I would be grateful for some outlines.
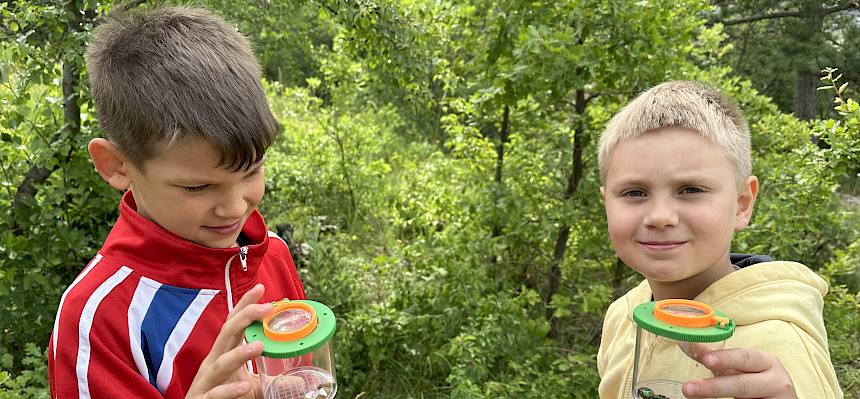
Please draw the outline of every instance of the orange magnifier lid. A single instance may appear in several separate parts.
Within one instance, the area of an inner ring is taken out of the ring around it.
[[[701,302],[683,299],[667,299],[656,302],[653,313],[655,318],[666,323],[676,326],[692,328],[703,328],[713,326],[722,327],[729,323],[729,319],[715,315],[712,307]]]
[[[274,309],[273,313],[262,320],[263,327],[265,335],[272,340],[277,341],[294,341],[302,338],[314,331],[318,323],[317,315],[313,307],[306,303],[284,300],[273,303]]]

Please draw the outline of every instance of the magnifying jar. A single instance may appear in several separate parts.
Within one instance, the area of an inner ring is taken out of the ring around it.
[[[686,381],[713,377],[714,373],[695,360],[711,351],[725,348],[725,340],[732,336],[735,326],[733,320],[704,303],[685,299],[668,299],[639,305],[633,310],[633,319],[637,326],[631,396],[638,399],[680,399],[685,397],[680,390]]]
[[[318,302],[303,300],[291,301],[287,299],[272,303],[275,309],[269,317],[253,323],[245,329],[245,338],[248,343],[259,341],[263,342],[263,353],[254,360],[260,377],[265,399],[327,399],[334,398],[337,391],[332,345],[332,340],[335,330],[335,315],[327,306]]]

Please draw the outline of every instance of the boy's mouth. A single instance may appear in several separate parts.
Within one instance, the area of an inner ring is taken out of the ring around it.
[[[639,244],[650,250],[657,251],[666,251],[675,249],[681,246],[688,241],[639,241]]]
[[[238,220],[233,223],[228,225],[212,226],[204,226],[204,228],[218,234],[225,235],[229,235],[238,232],[241,227],[241,220]]]

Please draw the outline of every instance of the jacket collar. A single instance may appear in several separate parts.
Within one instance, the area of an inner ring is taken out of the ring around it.
[[[245,270],[240,259],[240,248],[209,248],[186,240],[170,232],[137,212],[135,202],[130,192],[126,192],[120,204],[120,215],[107,238],[101,250],[102,255],[131,268],[143,276],[167,285],[196,289],[225,289],[228,276],[232,290],[247,288],[256,280],[256,275],[268,247],[268,231],[261,214],[255,209],[249,217],[242,229],[242,233],[248,242]]]

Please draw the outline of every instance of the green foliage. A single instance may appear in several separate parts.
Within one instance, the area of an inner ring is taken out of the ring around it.
[[[754,169],[763,184],[751,227],[737,236],[734,249],[800,261],[820,271],[834,284],[825,306],[833,360],[848,397],[858,394],[858,299],[860,254],[857,210],[844,205],[835,191],[860,164],[858,106],[834,79],[827,81],[840,99],[833,119],[802,122],[785,113],[722,62],[730,51],[722,25],[705,26],[704,16],[713,11],[705,1],[628,0],[528,3],[509,1],[426,2],[413,0],[274,2],[233,3],[215,0],[203,3],[222,12],[252,39],[266,74],[265,89],[285,133],[267,154],[267,194],[260,206],[270,225],[292,232],[293,247],[309,296],[329,304],[339,317],[335,346],[340,395],[395,398],[540,398],[563,391],[569,397],[595,398],[598,378],[594,364],[605,307],[641,279],[616,259],[608,242],[594,154],[597,134],[620,105],[648,86],[669,78],[701,79],[719,87],[741,103],[753,131]],[[44,352],[60,294],[98,248],[114,218],[118,196],[93,172],[85,150],[86,140],[99,134],[86,88],[75,91],[80,109],[80,130],[71,130],[63,111],[63,60],[79,65],[92,18],[112,5],[83,3],[85,21],[74,34],[62,35],[70,17],[59,2],[0,4],[2,34],[16,39],[0,44],[0,139],[2,147],[0,258],[0,397],[43,398],[46,394]],[[52,171],[20,209],[12,209],[24,175],[36,165]],[[570,228],[555,277],[550,270],[562,226]],[[559,335],[549,339],[549,312],[554,315]],[[557,292],[547,295],[552,277],[561,284]],[[829,147],[814,145],[811,136],[827,142]],[[65,76],[85,77],[80,69]],[[573,166],[579,150],[581,166]]]
[[[11,355],[7,353],[0,355],[0,399],[45,399],[49,398],[47,375],[47,364],[45,360],[47,355],[43,349],[33,343],[26,343],[25,348],[25,355],[21,362],[24,370],[19,373],[14,372],[13,362]]]
[[[116,195],[103,185],[88,160],[86,146],[96,124],[86,93],[80,85],[83,49],[92,24],[85,20],[75,23],[61,2],[12,2],[0,5],[0,25],[10,27],[15,40],[0,41],[0,109],[0,138],[3,144],[0,159],[3,186],[0,190],[0,250],[4,255],[0,260],[0,352],[10,363],[2,367],[12,373],[32,367],[32,356],[26,352],[24,342],[46,343],[53,324],[53,311],[63,290],[92,256],[106,235],[116,207]],[[20,195],[30,178],[43,173],[45,178],[37,182],[33,195]],[[77,104],[76,112],[80,120],[66,120],[63,108],[69,103]],[[39,379],[15,377],[13,381],[39,383]],[[64,93],[63,83],[68,83],[68,91]]]
[[[850,291],[844,286],[834,286],[826,298],[824,315],[827,322],[827,328],[831,358],[837,373],[837,376],[846,398],[857,397],[860,393],[860,362],[856,354],[860,352],[860,322],[856,316],[860,310],[860,293]],[[854,257],[855,265],[858,258]]]
[[[220,0],[192,1],[191,3],[206,6],[217,11],[224,17],[235,24],[240,32],[253,39],[254,51],[260,61],[265,78],[275,80],[290,86],[304,86],[307,78],[320,77],[319,50],[332,47],[333,24],[320,13],[318,9],[304,2],[286,1],[237,2]]]
[[[758,157],[754,169],[761,181],[760,198],[757,204],[753,222],[737,242],[740,250],[756,253],[771,253],[782,259],[800,259],[815,270],[821,267],[833,256],[833,251],[843,247],[856,238],[856,231],[841,222],[847,218],[838,197],[833,194],[837,187],[836,179],[839,175],[835,168],[834,156],[838,149],[821,149],[809,140],[814,131],[809,124],[783,117],[765,117],[751,129],[775,135],[779,131],[778,139],[770,141],[768,148],[781,150],[771,151]]]

